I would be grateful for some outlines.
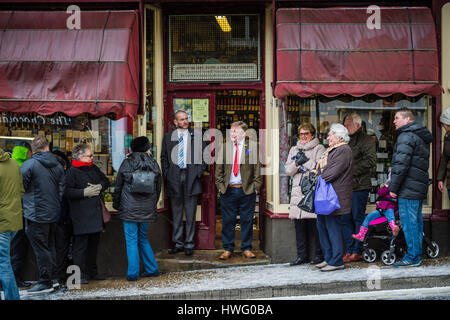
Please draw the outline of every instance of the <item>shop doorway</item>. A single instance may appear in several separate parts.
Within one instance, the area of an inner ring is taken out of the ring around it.
[[[204,134],[209,128],[215,128],[221,131],[224,143],[226,139],[226,131],[234,121],[245,121],[251,129],[255,129],[258,135],[260,126],[261,91],[255,90],[221,90],[209,92],[174,92],[168,93],[165,113],[167,117],[164,126],[164,133],[174,129],[172,120],[174,113],[181,108],[188,112],[191,128],[201,128]],[[221,249],[221,214],[219,196],[215,186],[215,163],[208,164],[208,170],[204,173],[202,181],[203,193],[198,200],[197,207],[195,241],[195,248],[203,250],[208,249]],[[260,193],[257,197],[253,227],[254,250],[259,250],[260,231],[260,215],[262,199]],[[239,217],[236,232],[236,244],[239,249],[240,232]],[[213,144],[216,138],[213,134],[206,144]],[[212,152],[211,157],[216,154],[211,146]],[[169,233],[170,240],[172,231],[170,228]]]

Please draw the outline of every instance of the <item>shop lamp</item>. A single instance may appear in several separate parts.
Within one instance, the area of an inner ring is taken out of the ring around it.
[[[215,16],[215,18],[220,27],[223,32],[229,32],[231,31],[231,27],[228,21],[226,16]]]

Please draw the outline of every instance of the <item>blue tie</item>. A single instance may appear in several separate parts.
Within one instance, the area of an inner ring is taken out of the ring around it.
[[[184,157],[184,148],[183,135],[180,135],[178,142],[178,164],[179,168],[185,168]]]

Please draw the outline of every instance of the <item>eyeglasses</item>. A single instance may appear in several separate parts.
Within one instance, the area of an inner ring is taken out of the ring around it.
[[[300,136],[306,136],[312,134],[309,132],[304,133],[306,132],[302,133],[299,133]]]

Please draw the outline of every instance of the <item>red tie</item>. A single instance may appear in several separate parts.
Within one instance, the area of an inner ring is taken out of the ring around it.
[[[235,147],[236,145],[236,150],[234,159],[233,172],[236,178],[239,172],[239,157],[238,153],[239,147],[238,149],[238,145],[236,142]]]

